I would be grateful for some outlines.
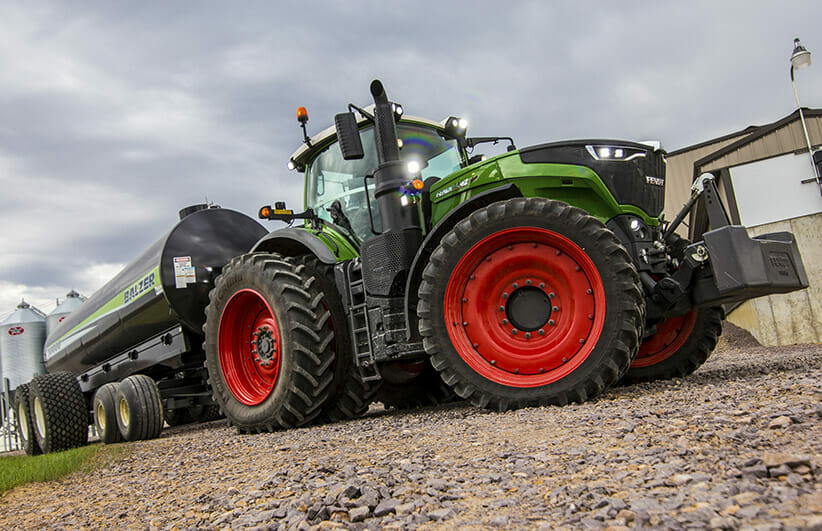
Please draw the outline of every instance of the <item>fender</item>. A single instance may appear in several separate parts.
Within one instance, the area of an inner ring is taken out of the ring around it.
[[[417,334],[417,324],[416,305],[418,300],[417,291],[422,275],[422,271],[427,263],[430,256],[444,235],[449,231],[461,220],[477,209],[485,207],[497,201],[523,196],[518,188],[512,183],[507,184],[479,193],[446,214],[427,235],[412,263],[406,284],[405,293],[405,303],[406,335],[409,340]]]
[[[250,252],[267,251],[280,253],[287,256],[297,256],[312,253],[322,262],[331,265],[336,263],[337,259],[329,246],[332,240],[327,237],[322,239],[308,230],[288,227],[270,232],[258,241],[252,248]],[[327,238],[329,243],[324,242]]]

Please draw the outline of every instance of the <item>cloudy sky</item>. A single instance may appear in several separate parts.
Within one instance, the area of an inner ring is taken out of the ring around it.
[[[327,127],[348,102],[368,105],[368,85],[373,78],[382,78],[390,97],[412,114],[440,119],[452,114],[470,118],[472,135],[512,135],[520,146],[583,136],[660,140],[668,151],[783,117],[796,109],[788,72],[793,37],[801,37],[818,64],[796,74],[803,106],[822,107],[822,2],[793,0],[789,8],[769,1],[519,2],[403,2],[381,1],[224,2],[110,1],[96,2],[0,2],[0,320],[24,297],[47,312],[72,288],[88,296],[175,223],[179,208],[207,200],[254,216],[260,205],[279,199],[301,208],[301,174],[287,172],[285,164],[301,138],[294,114],[299,105],[309,108],[311,133]]]

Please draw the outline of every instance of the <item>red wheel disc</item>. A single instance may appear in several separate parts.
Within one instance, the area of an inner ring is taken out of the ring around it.
[[[542,386],[559,380],[577,369],[594,349],[603,328],[605,316],[605,292],[599,273],[590,258],[578,245],[558,233],[537,227],[519,227],[501,231],[485,238],[473,246],[457,264],[449,280],[445,295],[444,312],[450,339],[461,358],[477,373],[494,382],[507,386],[525,388]]]
[[[243,289],[233,294],[227,303],[220,319],[218,333],[219,359],[223,377],[230,391],[238,401],[249,406],[259,405],[269,396],[277,380],[281,359],[281,339],[276,317],[265,299],[257,292],[251,289]]]
[[[631,367],[635,368],[651,366],[661,362],[670,357],[682,347],[690,335],[694,327],[697,315],[696,310],[692,310],[685,315],[668,318],[661,323],[657,325],[657,332],[641,344],[637,355]]]

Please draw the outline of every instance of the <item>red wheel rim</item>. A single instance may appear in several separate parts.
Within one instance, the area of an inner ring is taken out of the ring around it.
[[[633,368],[652,366],[667,359],[681,348],[693,331],[697,315],[696,310],[692,310],[685,315],[668,318],[657,325],[657,332],[641,344],[636,357],[631,366]]]
[[[276,383],[280,367],[281,357],[281,338],[276,318],[268,303],[258,292],[251,289],[243,289],[233,294],[226,305],[220,319],[218,332],[219,359],[223,376],[228,388],[237,400],[248,406],[260,405],[270,394]]]
[[[485,238],[473,246],[457,264],[446,287],[444,313],[449,336],[458,354],[475,372],[492,381],[507,386],[525,388],[542,386],[559,380],[573,372],[587,359],[598,341],[605,320],[605,292],[599,273],[588,255],[574,242],[555,232],[535,227],[520,227],[501,231]]]

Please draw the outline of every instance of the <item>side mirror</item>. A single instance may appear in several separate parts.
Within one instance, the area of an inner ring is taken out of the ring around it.
[[[364,158],[364,152],[359,130],[355,116],[353,112],[336,114],[335,119],[335,128],[344,160],[352,160]]]

